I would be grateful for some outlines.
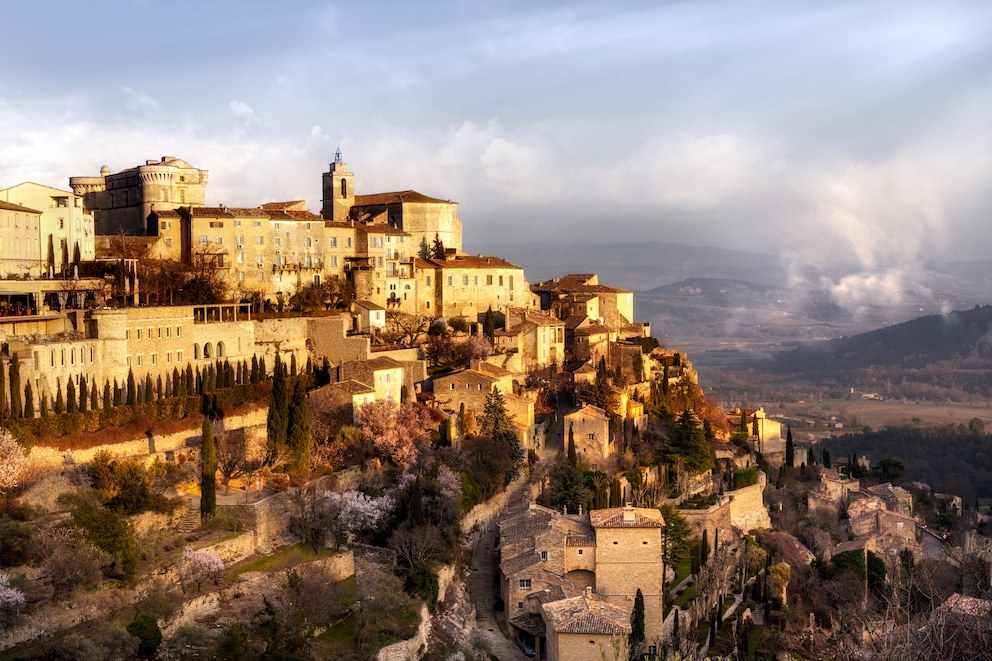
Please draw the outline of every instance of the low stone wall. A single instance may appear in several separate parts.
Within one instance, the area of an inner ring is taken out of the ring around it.
[[[420,653],[425,647],[432,628],[430,616],[426,605],[421,605],[420,614],[421,621],[416,634],[413,638],[390,645],[381,649],[377,656],[377,661],[415,661],[421,657]]]
[[[704,510],[696,509],[679,509],[679,513],[684,517],[690,526],[694,537],[701,537],[703,530],[707,530],[709,545],[713,547],[716,536],[716,531],[720,531],[719,537],[724,541],[731,540],[732,527],[729,498],[724,497],[719,502]]]

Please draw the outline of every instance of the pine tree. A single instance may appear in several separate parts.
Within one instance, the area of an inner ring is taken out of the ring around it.
[[[787,427],[787,432],[785,450],[785,464],[790,468],[794,467],[795,457],[795,450],[792,432],[791,429],[791,423]]]
[[[23,413],[22,402],[22,391],[19,367],[19,360],[16,356],[12,356],[10,361],[9,376],[9,382],[11,398],[10,405],[10,417],[16,419],[21,418]]]
[[[32,387],[30,381],[25,385],[24,404],[24,418],[31,419],[35,418],[34,400]]]
[[[420,244],[418,250],[418,255],[420,258],[425,260],[430,258],[430,247],[427,241],[426,236],[422,236]]]
[[[307,474],[310,469],[310,459],[312,442],[311,429],[311,414],[306,391],[306,387],[303,379],[296,379],[288,411],[289,420],[287,441],[292,457],[292,467],[301,474]]]
[[[67,413],[72,414],[76,413],[78,410],[78,402],[74,380],[70,377],[67,382],[66,395],[66,407]]]
[[[441,260],[445,260],[445,248],[443,243],[438,234],[436,234],[432,245],[430,257],[433,259]]]
[[[204,419],[201,428],[202,441],[201,456],[201,496],[200,507],[201,517],[205,518],[213,516],[216,512],[216,482],[217,458],[216,445],[210,420]]]
[[[645,640],[645,606],[642,592],[639,587],[636,592],[633,606],[631,614],[631,633],[629,639],[631,652],[635,652],[640,644]]]

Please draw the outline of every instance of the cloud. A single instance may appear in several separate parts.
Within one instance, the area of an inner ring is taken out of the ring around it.
[[[145,111],[159,109],[159,104],[155,99],[145,92],[128,87],[123,87],[121,90],[125,97],[125,105],[128,110],[135,111]]]
[[[239,119],[247,123],[254,123],[259,121],[257,116],[253,108],[243,101],[232,101],[228,104],[231,112]]]

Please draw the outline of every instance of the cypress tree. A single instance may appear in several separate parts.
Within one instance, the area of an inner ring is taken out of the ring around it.
[[[122,406],[122,395],[120,387],[115,377],[115,380],[113,386],[113,407]]]
[[[79,383],[79,391],[78,395],[79,399],[79,403],[78,408],[79,412],[86,412],[89,401],[88,389],[86,380],[84,376],[80,376]]]
[[[487,311],[484,322],[484,334],[493,346],[495,343],[495,321],[491,306],[490,306]]]
[[[11,357],[9,372],[9,381],[11,398],[10,405],[10,417],[16,419],[21,418],[23,413],[22,400],[22,390],[19,369],[19,360],[16,355]]]
[[[98,410],[99,406],[99,398],[96,381],[90,389],[90,410]]]
[[[177,368],[174,368],[172,373],[171,390],[171,396],[182,396],[181,389],[181,381],[180,374]]]
[[[574,438],[574,424],[570,422],[567,449],[567,461],[572,468],[576,468],[577,464],[577,456]]]
[[[195,383],[194,380],[193,370],[191,364],[187,363],[184,380],[184,396],[189,396],[194,394],[193,388]]]
[[[814,452],[812,446],[810,446],[807,451],[807,464],[812,465],[816,463],[815,458]]]
[[[129,369],[127,380],[127,390],[126,397],[127,405],[131,407],[136,407],[138,402],[137,395],[137,389],[135,379],[133,372]]]
[[[103,409],[106,410],[110,409],[113,405],[113,402],[109,380],[105,380],[105,383],[103,393]]]
[[[150,374],[146,374],[144,382],[144,402],[149,403],[154,401],[154,392],[153,383]]]
[[[295,377],[297,376],[297,361],[295,352],[291,354],[290,369],[290,376]]]
[[[250,375],[250,383],[254,384],[259,382],[258,373],[259,365],[257,356],[253,354],[252,359]]]
[[[311,429],[311,416],[304,380],[296,378],[288,411],[289,422],[287,442],[292,454],[292,464],[294,469],[303,474],[309,473],[310,468],[310,458],[312,442]]]
[[[42,393],[40,404],[40,418],[47,418],[49,414],[48,399],[47,394]]]
[[[76,413],[78,410],[78,401],[76,391],[75,382],[71,376],[68,380],[66,390],[66,407],[67,413],[72,414]]]
[[[162,400],[164,396],[164,389],[162,377],[161,375],[157,375],[157,399]]]
[[[33,390],[30,382],[25,384],[24,407],[24,417],[32,420],[35,416]]]
[[[210,420],[204,419],[201,428],[202,441],[201,456],[201,500],[200,505],[201,517],[206,518],[213,516],[216,512],[216,481],[217,461],[216,446]]]
[[[258,378],[259,382],[266,381],[268,377],[267,367],[264,356],[259,359],[259,365]]]
[[[267,463],[271,464],[276,458],[279,448],[285,446],[288,434],[290,393],[288,388],[285,370],[277,353],[273,374],[272,396],[267,417],[267,431],[268,435],[267,454]]]
[[[704,566],[707,562],[710,552],[710,548],[708,538],[708,531],[704,528],[702,535],[700,550],[700,556],[701,566]]]
[[[63,396],[62,386],[60,381],[57,381],[56,397],[55,406],[55,412],[58,416],[65,412],[65,402]]]
[[[831,468],[831,459],[829,451],[827,448],[824,448],[823,453],[823,468]]]
[[[2,361],[0,361],[0,420],[4,419],[8,416],[9,410],[7,403],[7,379],[6,370],[3,365]]]
[[[794,467],[795,457],[795,450],[793,437],[791,429],[791,422],[787,427],[787,432],[785,450],[785,462],[787,466],[791,468]]]
[[[645,606],[642,592],[639,587],[636,592],[633,606],[631,614],[631,633],[629,639],[631,653],[635,652],[640,644],[644,641],[645,631]]]

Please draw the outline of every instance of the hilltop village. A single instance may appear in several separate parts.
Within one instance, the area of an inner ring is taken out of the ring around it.
[[[975,533],[955,547],[934,525],[937,514],[961,516],[963,505],[948,494],[927,494],[900,486],[897,462],[820,456],[758,407],[723,411],[704,396],[688,356],[658,343],[634,313],[634,292],[600,283],[594,270],[530,284],[522,268],[496,256],[464,253],[457,203],[410,190],[361,195],[339,151],[322,176],[319,214],[300,201],[270,202],[254,207],[207,206],[208,172],[169,155],[120,172],[70,178],[68,190],[28,182],[0,190],[0,420],[0,658],[180,658],[499,659],[750,658],[923,649],[928,641],[964,636],[960,651],[989,639],[973,622],[990,604],[977,596],[988,584],[988,548]],[[979,569],[962,582],[962,566]]]

